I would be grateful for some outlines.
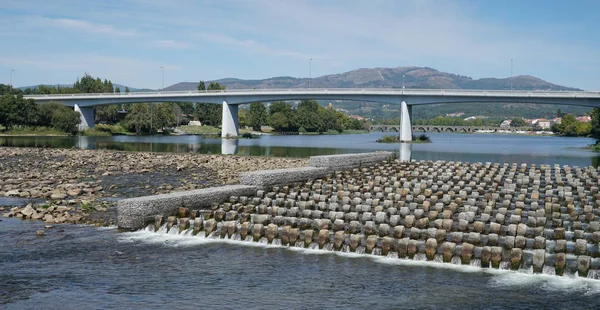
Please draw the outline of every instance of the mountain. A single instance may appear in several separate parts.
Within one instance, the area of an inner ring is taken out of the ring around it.
[[[407,66],[394,68],[363,68],[339,74],[326,75],[310,79],[310,87],[315,88],[402,88],[403,84],[407,88],[466,89],[511,90],[511,78],[487,78],[475,79],[465,76],[442,72],[428,67],[421,67]],[[229,89],[254,89],[291,88],[309,88],[309,78],[274,77],[260,80],[247,80],[232,78],[221,79],[214,81],[226,86]],[[553,84],[536,77],[525,75],[512,77],[512,88],[516,90],[549,90],[576,91],[580,89]],[[166,91],[179,91],[196,90],[198,82],[181,82],[165,88]]]

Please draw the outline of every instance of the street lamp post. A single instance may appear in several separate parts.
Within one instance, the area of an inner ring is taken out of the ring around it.
[[[511,92],[513,89],[513,59],[511,59],[511,71],[510,86]]]
[[[161,92],[165,91],[164,90],[164,67],[162,66],[160,66],[161,70]]]
[[[12,74],[14,71],[14,69],[11,69],[10,72],[9,84],[12,88],[13,85],[12,84]]]
[[[310,58],[309,63],[309,75],[308,88],[310,89],[311,87],[312,73],[311,74],[312,68],[312,58]]]
[[[312,76],[312,58],[310,58],[309,63],[309,88],[311,88]]]
[[[405,76],[403,73],[403,75],[402,79],[403,77],[402,82],[402,89],[406,88],[405,87],[404,80],[405,80]]]

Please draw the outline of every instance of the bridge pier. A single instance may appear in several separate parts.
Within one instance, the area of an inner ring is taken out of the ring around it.
[[[412,143],[400,143],[399,156],[399,160],[402,162],[410,162],[411,160],[412,147]]]
[[[223,101],[222,118],[222,138],[237,138],[238,136],[238,105],[229,104],[225,101]]]
[[[75,104],[74,107],[74,111],[79,112],[80,114],[80,118],[81,120],[79,125],[78,126],[79,131],[82,131],[86,129],[93,128],[94,126],[95,115],[94,108],[92,107],[79,107],[79,105]]]
[[[400,138],[400,142],[408,142],[412,141],[412,106],[407,105],[406,101],[401,101],[401,111]]]

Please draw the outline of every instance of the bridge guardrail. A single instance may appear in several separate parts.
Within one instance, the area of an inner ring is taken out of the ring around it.
[[[220,93],[227,94],[246,94],[250,93],[255,94],[259,93],[272,94],[286,94],[298,92],[316,94],[370,94],[393,95],[403,95],[407,96],[416,95],[424,96],[428,95],[433,96],[480,96],[503,97],[521,97],[525,96],[532,97],[573,98],[596,98],[600,97],[600,92],[572,91],[517,91],[495,90],[468,90],[446,89],[409,89],[387,88],[328,88],[324,89],[308,88],[292,88],[288,89],[233,89],[227,90],[187,91],[163,91],[151,92],[109,93],[91,93],[28,95],[23,97],[35,99],[50,98],[97,97],[118,98],[126,96],[136,97],[157,96],[187,95],[194,96],[203,94],[212,95]]]

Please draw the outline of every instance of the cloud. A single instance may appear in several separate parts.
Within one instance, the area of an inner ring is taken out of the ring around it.
[[[112,26],[104,24],[99,24],[83,20],[63,18],[55,18],[37,17],[37,22],[41,25],[59,28],[70,31],[88,33],[101,35],[131,37],[139,34],[135,30],[119,29]]]
[[[150,42],[150,45],[154,47],[168,49],[184,49],[189,47],[188,43],[171,40],[154,40]]]
[[[501,77],[510,75],[510,59],[515,59],[515,74],[531,74],[557,83],[581,87],[600,84],[600,80],[588,69],[600,67],[597,52],[600,48],[598,36],[592,29],[599,24],[595,19],[580,23],[546,18],[542,14],[528,20],[512,17],[516,13],[504,8],[505,4],[456,0],[368,0],[289,0],[283,1],[261,0],[209,0],[203,1],[179,0],[175,6],[171,0],[145,0],[84,2],[67,0],[39,1],[38,5],[9,2],[0,13],[0,39],[9,40],[19,39],[21,44],[7,46],[2,55],[24,60],[22,56],[28,54],[34,59],[46,59],[48,54],[60,54],[75,50],[81,54],[106,55],[134,63],[121,65],[135,69],[137,61],[154,66],[167,65],[180,66],[181,79],[190,78],[197,79],[196,72],[202,72],[204,79],[227,76],[205,76],[225,74],[235,77],[260,78],[285,75],[297,76],[298,72],[308,72],[308,59],[313,58],[313,76],[343,72],[362,67],[391,67],[409,65],[426,66],[475,78],[492,76]],[[92,63],[99,65],[112,61],[106,60]],[[138,72],[141,81],[147,79]],[[537,7],[529,10],[546,10]]]

